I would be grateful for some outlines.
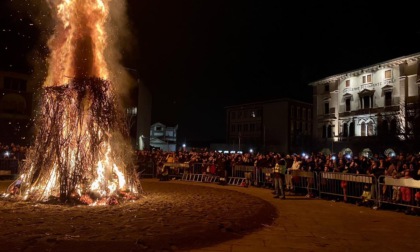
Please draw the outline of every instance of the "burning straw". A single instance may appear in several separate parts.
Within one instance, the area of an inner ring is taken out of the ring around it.
[[[20,199],[39,201],[59,200],[61,202],[68,202],[88,204],[116,204],[123,200],[137,199],[140,184],[137,178],[134,166],[130,165],[130,152],[125,142],[119,140],[125,137],[125,127],[124,120],[116,105],[117,101],[109,82],[100,78],[75,78],[69,84],[60,86],[44,87],[41,102],[42,106],[37,123],[38,129],[34,146],[30,148],[29,154],[18,178],[11,187],[10,193]]]

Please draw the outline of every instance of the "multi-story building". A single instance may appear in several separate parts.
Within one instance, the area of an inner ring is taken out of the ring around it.
[[[227,141],[231,149],[236,149],[242,151],[247,151],[252,148],[258,151],[273,151],[286,153],[306,151],[310,149],[310,145],[312,134],[312,104],[287,98],[282,99],[243,104],[226,107],[226,119]]]
[[[29,144],[31,140],[30,138],[32,134],[32,122],[31,118],[32,114],[34,99],[34,84],[29,75],[15,72],[0,72],[0,139],[7,144],[13,143],[25,144]]]
[[[137,149],[141,150],[148,149],[150,145],[150,138],[151,118],[152,96],[149,90],[142,82],[138,81],[139,84],[138,89],[138,97],[136,111],[136,145]]]
[[[418,53],[379,63],[347,72],[338,74],[310,83],[313,89],[314,125],[314,139],[319,148],[327,148],[337,153],[344,149],[359,153],[367,149],[382,152],[388,148],[402,149],[403,144],[419,136],[418,131],[420,124],[416,123],[420,115],[417,107],[419,99],[420,71],[419,59],[420,53]]]
[[[178,124],[174,127],[168,127],[165,125],[159,122],[158,122],[150,126],[150,146],[154,148],[158,148],[164,151],[176,151],[177,149],[177,136]]]

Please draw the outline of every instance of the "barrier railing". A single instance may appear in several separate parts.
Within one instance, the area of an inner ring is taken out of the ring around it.
[[[156,166],[155,168],[154,162],[150,161],[146,162],[140,162],[138,165],[138,170],[141,171],[141,176],[144,177],[151,178],[155,178],[157,175]]]
[[[9,179],[15,177],[19,172],[19,168],[24,161],[23,160],[19,161],[18,159],[13,159],[1,158],[0,161],[0,178],[3,179]]]
[[[289,170],[285,176],[286,182],[286,189],[292,190],[301,189],[305,190],[308,197],[314,197],[314,196],[319,194],[318,181],[318,174],[314,172],[309,171],[295,170]]]
[[[272,168],[262,167],[256,167],[255,170],[255,185],[265,187],[272,187],[273,185],[273,179],[271,175],[272,173]]]
[[[182,178],[182,177],[185,172],[184,168],[185,169],[186,169],[190,168],[189,163],[164,163],[163,166],[163,170],[167,170],[168,172],[168,176],[171,178]]]
[[[244,165],[235,165],[232,169],[232,175],[233,176],[228,179],[228,184],[237,185],[242,186],[244,182],[246,186],[248,186],[254,184],[255,178],[255,168],[254,166]]]
[[[382,204],[390,204],[398,206],[403,206],[413,208],[420,208],[420,181],[412,178],[403,178],[405,177],[398,178],[394,178],[390,176],[380,176],[378,180],[377,189],[376,189],[378,197],[377,198],[379,208]]]
[[[291,189],[303,189],[307,195],[314,196],[318,195],[321,199],[323,195],[341,197],[345,201],[350,198],[369,203],[379,207],[384,204],[414,208],[420,208],[420,181],[409,178],[400,178],[398,179],[387,176],[380,176],[377,180],[374,176],[363,174],[355,174],[331,172],[317,172],[297,170],[295,171],[289,171],[286,175],[286,185]],[[176,176],[185,181],[216,183],[238,186],[249,185],[268,186],[272,186],[272,168],[237,165],[232,168],[232,176],[210,173],[206,166],[201,163],[197,163],[190,165],[187,163],[166,163],[163,165],[172,171],[169,175]]]
[[[345,202],[349,198],[354,198],[361,199],[365,192],[370,192],[376,187],[376,182],[375,177],[363,174],[351,174],[331,172],[321,172],[319,178],[319,192],[320,196],[323,194],[332,195],[342,197]],[[375,201],[375,198],[370,194],[365,193],[366,199],[364,200]]]

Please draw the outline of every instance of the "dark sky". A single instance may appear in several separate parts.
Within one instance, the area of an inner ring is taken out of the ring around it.
[[[138,71],[141,79],[150,90],[153,96],[152,122],[161,122],[170,126],[179,125],[179,139],[188,141],[204,141],[223,142],[225,135],[225,107],[230,105],[286,97],[312,102],[312,91],[307,83],[335,74],[409,54],[420,52],[420,27],[416,8],[384,4],[362,3],[355,1],[339,1],[335,3],[319,1],[309,3],[278,1],[244,0],[240,1],[218,0],[183,0],[173,1],[151,0],[128,0],[128,14],[131,31],[135,38],[132,51],[124,50],[124,65]],[[0,52],[2,69],[18,67],[17,58],[25,56],[41,29],[26,25],[31,21],[22,13],[1,8],[0,14],[2,38]],[[32,34],[32,38],[22,37],[22,33]],[[8,31],[8,26],[13,26],[12,31]],[[12,43],[16,38],[20,38],[17,43]]]

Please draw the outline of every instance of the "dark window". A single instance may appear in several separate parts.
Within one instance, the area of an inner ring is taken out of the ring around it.
[[[332,136],[332,126],[330,125],[328,125],[327,130],[328,138],[331,138]]]
[[[397,123],[396,119],[392,119],[390,123],[390,132],[391,136],[395,136],[397,133]]]
[[[325,92],[329,92],[330,90],[329,84],[325,84],[324,86],[324,90]]]
[[[329,104],[330,103],[326,102],[324,104],[324,114],[329,114]]]
[[[343,137],[348,137],[348,127],[347,123],[344,123],[343,126],[342,131],[343,133]]]
[[[385,92],[385,106],[391,106],[392,104],[392,92]]]
[[[388,122],[387,120],[383,120],[378,130],[378,134],[382,136],[386,136],[388,133]]]
[[[348,98],[345,100],[346,110],[347,111],[351,111],[350,103],[351,105],[350,101],[350,98]]]
[[[27,87],[27,83],[26,80],[15,78],[5,77],[4,80],[4,88],[8,90],[19,91],[26,92]]]
[[[250,124],[250,131],[253,132],[255,131],[255,124]]]
[[[355,136],[355,123],[353,122],[350,123],[349,131],[349,135],[350,137]]]
[[[363,99],[363,108],[369,108],[371,107],[370,100],[370,96],[364,96]]]

